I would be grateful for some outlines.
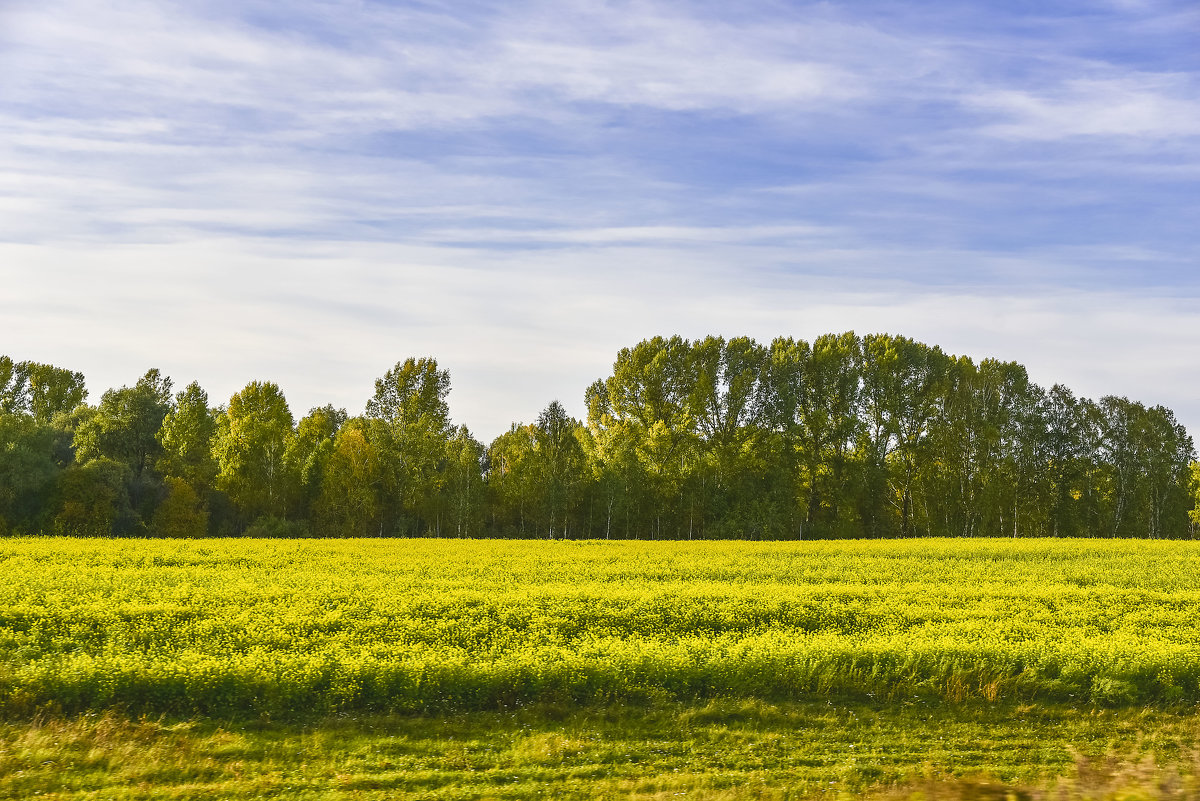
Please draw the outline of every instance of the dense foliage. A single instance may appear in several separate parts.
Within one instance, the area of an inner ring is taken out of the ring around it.
[[[278,385],[255,381],[217,407],[196,382],[179,392],[156,370],[87,406],[82,374],[0,356],[0,532],[100,535],[467,536],[590,538],[737,538],[770,539],[930,536],[1036,536],[1187,537],[1195,532],[1197,472],[1192,439],[1170,410],[1118,397],[1078,398],[1066,387],[1039,388],[1019,364],[957,357],[901,336],[824,335],[812,343],[781,338],[765,346],[747,338],[651,339],[619,352],[611,375],[586,389],[587,421],[573,420],[556,400],[528,424],[515,424],[486,448],[448,414],[449,374],[432,359],[407,359],[384,374],[359,417],[326,405],[296,421]]]
[[[123,707],[131,712],[285,715],[348,709],[397,710],[508,708],[532,702],[600,703],[644,699],[756,698],[997,699],[1114,705],[1200,701],[1200,630],[1194,612],[1200,597],[1200,548],[1190,542],[952,539],[836,542],[534,542],[487,540],[139,540],[12,538],[0,543],[5,583],[0,588],[0,713]]]

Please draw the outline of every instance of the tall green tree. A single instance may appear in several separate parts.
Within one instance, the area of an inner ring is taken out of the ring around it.
[[[171,380],[152,368],[133,386],[107,390],[96,408],[80,409],[72,440],[76,460],[82,465],[98,460],[110,460],[128,467],[126,493],[135,513],[134,528],[142,532],[166,492],[155,467],[162,450],[156,435],[172,405]]]
[[[1047,394],[1046,410],[1047,430],[1045,454],[1046,458],[1045,477],[1048,489],[1048,536],[1076,536],[1087,535],[1088,516],[1083,497],[1092,490],[1088,479],[1091,473],[1093,454],[1087,443],[1086,431],[1088,424],[1086,404],[1079,401],[1070,389],[1060,384],[1054,384]]]
[[[914,525],[914,492],[929,442],[930,424],[934,421],[950,361],[941,350],[904,337],[880,334],[863,338],[863,407],[865,414],[865,437],[860,439],[868,480],[865,487],[867,495],[863,509],[871,536],[878,536],[890,530],[904,538],[919,532]],[[893,529],[884,523],[882,507],[886,503],[894,507],[898,520]]]
[[[472,436],[466,426],[457,426],[447,444],[445,476],[443,488],[446,530],[458,537],[474,536],[481,532],[485,515],[486,489],[483,480],[486,458],[486,451],[482,444]]]
[[[487,468],[486,477],[491,515],[490,525],[493,531],[501,535],[522,537],[534,535],[540,530],[538,515],[541,498],[537,465],[533,455],[536,445],[536,435],[533,425],[521,425],[513,423],[508,431],[494,439],[488,448],[486,460]]]
[[[1190,465],[1197,459],[1193,439],[1176,419],[1172,411],[1162,406],[1146,408],[1140,431],[1145,456],[1144,475],[1146,483],[1145,500],[1146,535],[1150,538],[1183,537],[1187,531],[1185,520],[1192,500],[1190,491]]]
[[[1139,429],[1143,422],[1144,407],[1124,397],[1104,396],[1099,403],[1102,422],[1101,458],[1107,485],[1105,495],[1108,502],[1108,531],[1112,537],[1129,536],[1138,529],[1135,518],[1144,484],[1143,470],[1145,458],[1144,449],[1147,440],[1140,435]]]
[[[88,395],[83,374],[45,364],[30,362],[23,362],[17,366],[23,377],[27,400],[27,409],[39,422],[48,423],[59,413],[69,412],[84,403]]]
[[[690,342],[676,336],[669,338],[656,337],[620,351],[613,367],[613,374],[604,381],[605,414],[599,418],[617,430],[600,434],[632,445],[648,497],[643,514],[635,525],[643,535],[658,537],[680,536],[686,532],[687,512],[684,494],[690,471],[696,468],[698,438],[692,400],[696,385],[696,365]]]
[[[770,426],[781,434],[780,467],[791,477],[792,493],[802,495],[801,512],[797,534],[846,536],[855,533],[852,510],[854,499],[850,474],[852,451],[860,429],[858,408],[861,379],[861,341],[853,332],[819,337],[811,346],[803,341],[779,337],[771,344],[766,371],[766,413]]]
[[[147,468],[152,467],[163,450],[157,435],[172,406],[172,379],[162,376],[158,369],[150,369],[134,386],[107,390],[94,413],[75,430],[74,443],[77,459],[83,463],[96,458],[108,458],[127,465],[135,478],[140,477]]]
[[[410,358],[391,369],[375,382],[375,394],[367,404],[366,417],[372,421],[371,434],[374,447],[379,451],[384,474],[382,503],[386,530],[397,533],[420,534],[437,528],[437,497],[442,480],[441,469],[451,431],[447,398],[450,388],[449,371],[440,370],[433,358]]]
[[[0,412],[0,533],[35,533],[40,530],[44,517],[52,505],[52,495],[60,468],[53,458],[56,433],[50,426],[38,422],[28,415]]]
[[[6,355],[0,355],[0,414],[12,415],[24,412],[27,401],[25,390],[25,382],[27,378],[18,368],[12,358]]]
[[[766,369],[768,358],[766,351],[752,339],[743,336],[729,340],[710,336],[692,345],[693,369],[689,372],[693,382],[689,398],[689,418],[694,421],[696,433],[694,447],[699,452],[707,481],[697,483],[684,464],[684,502],[687,507],[689,538],[693,531],[692,504],[687,502],[698,495],[713,502],[708,513],[719,530],[725,533],[752,532],[765,536],[780,529],[779,503],[771,503],[765,442],[770,432],[766,417]]]
[[[297,423],[294,434],[289,440],[284,457],[291,474],[291,482],[295,490],[293,516],[299,519],[309,519],[312,515],[313,507],[321,493],[326,466],[334,451],[338,432],[348,419],[346,410],[327,405],[314,408]]]
[[[1046,396],[1042,388],[1030,381],[1025,368],[1014,362],[1001,363],[992,360],[983,365],[998,372],[1001,389],[998,417],[1000,428],[1001,470],[995,481],[1004,497],[1000,519],[1000,534],[1015,536],[1039,534],[1046,526],[1045,502],[1049,489],[1046,472],[1049,441],[1049,425]]]
[[[579,439],[580,423],[569,416],[561,403],[555,399],[540,413],[533,429],[533,448],[528,457],[532,460],[532,472],[536,479],[541,502],[540,507],[541,529],[551,539],[569,537],[587,474],[584,451]]]
[[[649,481],[644,467],[637,455],[639,425],[628,417],[615,414],[608,397],[608,387],[605,381],[599,379],[589,387],[585,395],[588,411],[588,433],[583,440],[592,477],[589,485],[593,494],[593,504],[596,509],[597,535],[607,539],[615,537],[627,539],[637,535],[642,526],[642,508],[653,503],[649,491]]]
[[[1200,531],[1200,462],[1193,461],[1189,467],[1188,487],[1189,491],[1188,533],[1193,540]]]
[[[15,362],[10,356],[0,356],[0,413],[31,415],[41,423],[50,423],[57,414],[71,411],[85,402],[87,397],[84,376],[80,373],[49,365],[30,361]]]
[[[218,433],[214,450],[219,467],[218,486],[232,498],[246,522],[262,517],[285,518],[293,490],[285,458],[288,445],[293,433],[293,417],[279,386],[270,382],[251,381],[244,389],[232,396],[226,409],[218,418]]]
[[[217,417],[209,406],[208,394],[194,381],[176,395],[173,406],[166,414],[156,435],[161,451],[158,467],[164,474],[184,479],[197,491],[211,486],[219,471],[214,454],[215,440],[218,428]]]
[[[943,390],[930,429],[929,465],[924,475],[927,496],[930,500],[930,533],[970,537],[982,533],[985,515],[983,494],[988,485],[988,476],[995,471],[999,453],[999,430],[990,413],[997,407],[995,387],[988,381],[981,380],[979,369],[971,359],[962,356],[949,358]]]
[[[378,536],[383,534],[383,524],[380,488],[384,479],[384,467],[371,435],[371,422],[358,416],[347,421],[338,428],[331,451],[320,473],[321,488],[312,510],[317,531],[327,536]]]

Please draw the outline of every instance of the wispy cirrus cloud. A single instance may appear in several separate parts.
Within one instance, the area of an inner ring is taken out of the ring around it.
[[[1041,93],[1009,89],[993,91],[970,99],[971,104],[1004,120],[998,124],[985,126],[981,132],[987,135],[1016,139],[1055,140],[1077,137],[1104,137],[1135,138],[1153,147],[1168,139],[1200,137],[1200,84],[1194,75],[1128,75],[1112,79],[1072,79]]]

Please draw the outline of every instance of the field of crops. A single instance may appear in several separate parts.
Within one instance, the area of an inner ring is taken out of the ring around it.
[[[9,715],[118,708],[131,712],[284,717],[334,711],[441,711],[514,708],[523,704],[692,701],[722,696],[784,701],[825,696],[865,699],[980,699],[1110,705],[1200,702],[1200,544],[1137,541],[907,541],[748,543],[341,540],[329,541],[8,539],[0,548],[0,710]]]

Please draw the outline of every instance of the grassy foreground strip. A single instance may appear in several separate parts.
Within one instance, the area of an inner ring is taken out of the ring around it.
[[[112,709],[132,714],[282,719],[337,712],[414,712],[512,709],[532,703],[601,705],[719,698],[998,701],[1111,706],[1190,704],[1200,700],[1200,544],[1190,542],[945,540],[755,543],[467,541],[427,540],[102,540],[50,538],[0,540],[0,711],[7,715],[66,714]]]
[[[543,704],[515,711],[420,715],[335,716],[299,723],[139,720],[111,712],[0,725],[0,798],[117,799],[268,798],[359,799],[752,799],[847,798],[894,799],[1084,799],[1126,801],[1197,797],[1199,721],[1194,715],[1154,710],[1084,710],[985,703],[903,702],[886,705],[719,700],[700,705],[661,703],[643,707],[574,708]]]

